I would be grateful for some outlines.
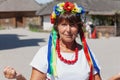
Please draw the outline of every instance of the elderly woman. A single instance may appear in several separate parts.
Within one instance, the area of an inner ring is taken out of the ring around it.
[[[69,2],[62,2],[64,3],[60,3],[54,6],[54,9],[51,15],[51,23],[53,24],[53,28],[51,33],[49,39],[48,45],[45,46],[41,48],[40,49],[37,53],[33,59],[31,63],[32,69],[31,79],[29,80],[74,80],[72,79],[79,80],[101,80],[99,67],[96,61],[95,57],[89,48],[86,42],[84,35],[83,28],[83,23],[81,19],[81,15],[86,11],[83,8],[83,7],[77,5],[77,4]],[[80,43],[81,44],[77,43],[76,39],[79,34],[80,39]],[[7,74],[7,73],[5,70],[5,74]],[[20,79],[22,80],[22,78]]]

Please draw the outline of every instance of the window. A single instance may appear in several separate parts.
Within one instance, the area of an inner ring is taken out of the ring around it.
[[[115,17],[113,16],[92,16],[93,22],[95,25],[100,26],[104,26],[102,25],[109,26],[114,26],[115,22]]]

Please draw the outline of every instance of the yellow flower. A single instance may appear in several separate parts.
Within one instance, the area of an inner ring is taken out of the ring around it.
[[[81,12],[80,11],[80,9],[78,8],[76,4],[74,4],[75,6],[72,11],[72,12],[77,13]]]
[[[73,8],[72,12],[77,13],[78,11],[79,10],[75,7],[76,8]]]
[[[65,3],[63,2],[58,4],[59,7],[63,7]]]
[[[52,14],[51,18],[55,19],[56,17],[56,16],[55,12],[52,12]]]
[[[59,7],[59,10],[63,11],[63,7],[65,3],[63,1],[61,4],[60,2],[57,6]]]

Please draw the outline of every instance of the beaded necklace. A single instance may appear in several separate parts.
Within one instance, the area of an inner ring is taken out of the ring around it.
[[[67,64],[72,64],[76,63],[76,62],[78,59],[78,48],[76,46],[75,51],[75,58],[72,60],[68,60],[63,57],[60,52],[60,50],[59,39],[57,39],[56,49],[58,54],[58,58],[62,61]]]

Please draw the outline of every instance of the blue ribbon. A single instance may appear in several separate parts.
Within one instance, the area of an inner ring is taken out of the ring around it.
[[[52,34],[50,34],[48,44],[48,53],[47,57],[48,61],[48,68],[47,73],[51,73],[50,64],[51,56],[51,52],[52,40]]]
[[[93,65],[97,72],[100,74],[100,70],[93,56],[91,51],[90,50],[88,46],[88,48],[89,52],[92,60],[93,61]]]

